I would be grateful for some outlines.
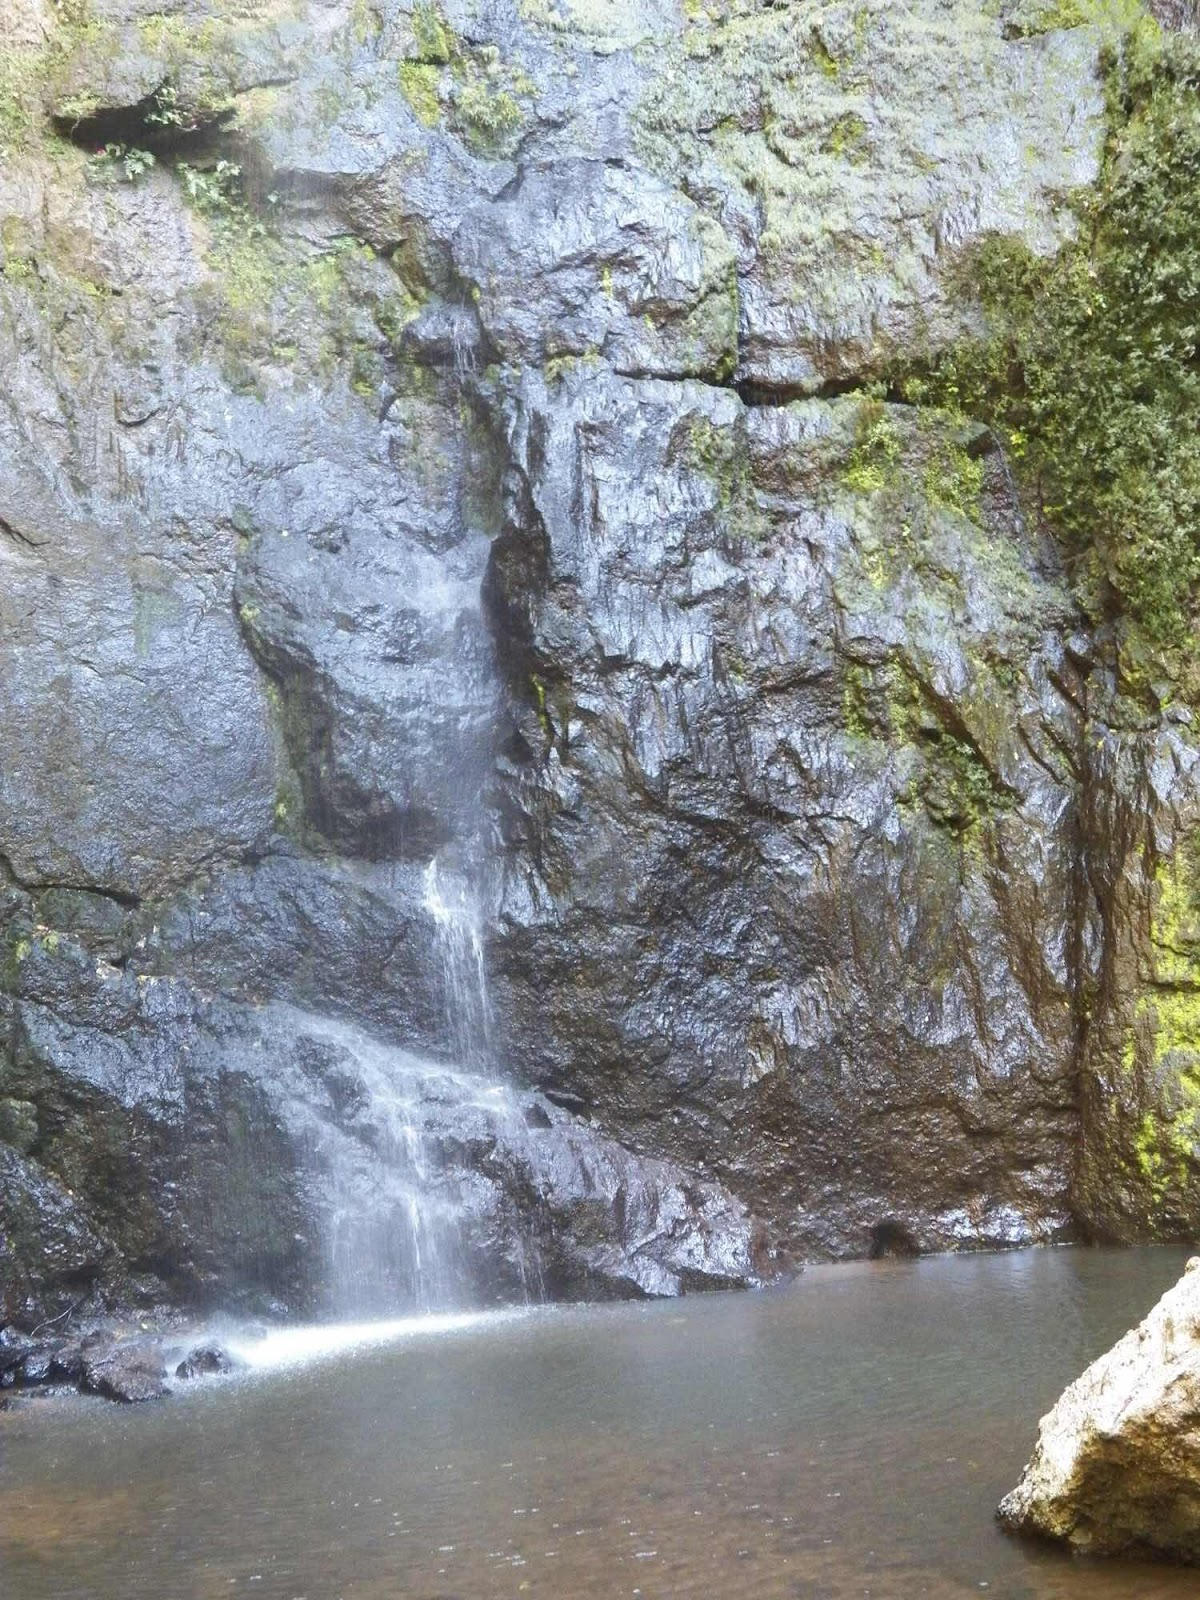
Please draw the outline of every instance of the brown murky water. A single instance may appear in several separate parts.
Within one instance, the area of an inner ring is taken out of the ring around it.
[[[993,1600],[1197,1600],[1200,1576],[1165,1567],[1081,1562],[1001,1534],[991,1514],[1030,1452],[1037,1419],[1074,1375],[1145,1311],[1182,1269],[1182,1252],[1045,1252],[812,1269],[790,1289],[757,1295],[697,1297],[684,1302],[546,1311],[280,1372],[198,1386],[156,1407],[121,1409],[98,1402],[43,1402],[0,1416],[0,1595],[5,1600],[584,1600],[594,1597],[712,1597],[716,1600],[903,1600],[987,1594]]]

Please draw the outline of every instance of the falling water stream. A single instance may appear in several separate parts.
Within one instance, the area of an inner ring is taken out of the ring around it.
[[[318,1142],[328,1214],[329,1315],[392,1318],[399,1314],[462,1311],[478,1303],[463,1245],[464,1223],[486,1180],[444,1160],[445,1144],[460,1139],[516,1148],[528,1134],[520,1100],[507,1085],[471,1068],[481,1059],[478,1048],[463,1048],[468,1069],[413,1054],[333,1020],[306,1018],[296,1025],[337,1054],[353,1084],[356,1116],[349,1129],[322,1125]],[[470,938],[452,927],[442,943],[456,984],[481,1016],[484,1001],[470,986],[476,969]],[[520,1299],[527,1300],[538,1284],[522,1257],[519,1267]]]
[[[433,703],[438,734],[412,752],[418,791],[428,796],[449,839],[427,862],[419,879],[419,912],[411,927],[428,945],[427,968],[441,1014],[441,1038],[426,1040],[419,1054],[326,1018],[305,1017],[297,1023],[335,1054],[335,1090],[327,1116],[307,1129],[307,1143],[325,1195],[327,1315],[360,1318],[467,1310],[478,1303],[459,1239],[464,1211],[471,1201],[469,1178],[449,1172],[444,1157],[447,1131],[459,1111],[467,1114],[479,1136],[513,1127],[520,1115],[505,1086],[496,1080],[491,1041],[480,894],[483,830],[478,795],[490,758],[496,688],[489,640],[477,599],[487,541],[467,540],[463,548],[464,569],[452,583],[439,573],[406,598],[405,606],[419,613],[425,654],[415,693]]]
[[[442,1153],[449,1133],[471,1131],[476,1138],[503,1137],[512,1148],[525,1134],[524,1116],[519,1100],[493,1072],[481,914],[469,875],[433,857],[422,874],[423,904],[443,1000],[444,1051],[439,1059],[415,1054],[334,1020],[297,1015],[295,1027],[335,1053],[338,1074],[351,1085],[338,1124],[322,1123],[313,1140],[328,1202],[327,1249],[330,1316],[391,1318],[404,1313],[461,1311],[477,1304],[461,1238],[464,1215],[478,1187],[467,1173],[447,1170]],[[523,1246],[517,1246],[522,1300],[537,1292],[538,1272]]]
[[[480,1071],[490,1062],[490,1022],[484,956],[481,915],[477,899],[464,875],[449,877],[436,856],[429,862],[424,875],[424,908],[432,919],[443,980],[447,1026],[454,1057],[462,1066]]]

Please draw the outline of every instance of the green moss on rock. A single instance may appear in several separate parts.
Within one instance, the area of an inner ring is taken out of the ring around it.
[[[961,344],[915,380],[922,390],[989,422],[1011,454],[1031,508],[1059,535],[1072,560],[1077,590],[1096,614],[1114,616],[1180,669],[1195,665],[1194,622],[1200,590],[1200,191],[1200,41],[1142,25],[1108,64],[1110,130],[1100,184],[1076,202],[1079,226],[1076,241],[1048,260],[1008,237],[989,240],[971,256],[963,279],[983,302],[987,335]]]
[[[867,494],[877,493],[896,482],[903,453],[903,443],[893,418],[880,399],[869,396],[863,401],[856,419],[854,443],[841,476],[845,485],[855,492]]]
[[[519,63],[506,60],[496,44],[469,44],[453,30],[437,6],[426,4],[416,6],[411,23],[412,41],[398,69],[400,91],[422,125],[431,128],[443,123],[480,156],[497,156],[509,153],[526,124],[537,89],[532,79]]]
[[[844,665],[842,677],[843,726],[847,735],[857,741],[874,741],[906,755],[912,775],[901,798],[906,810],[923,808],[934,825],[961,839],[973,837],[981,827],[1011,807],[1011,798],[994,776],[976,745],[959,730],[949,727],[939,706],[903,657],[896,655],[875,667],[853,660]]]
[[[975,430],[957,406],[919,407],[915,409],[884,403],[882,384],[864,389],[857,401],[852,445],[838,475],[841,485],[862,496],[887,496],[889,511],[896,511],[893,502],[906,501],[909,523],[926,520],[930,512],[951,512],[978,524],[980,519],[984,472],[983,462],[970,452]]]
[[[1018,0],[1005,14],[1007,32],[1018,37],[1030,37],[1059,29],[1092,26],[1108,32],[1121,33],[1137,25],[1145,13],[1139,0]]]
[[[1184,837],[1171,857],[1157,864],[1152,891],[1149,933],[1150,967],[1136,999],[1121,1055],[1122,1092],[1129,1100],[1136,1118],[1128,1133],[1127,1165],[1150,1226],[1172,1237],[1194,1213],[1193,1187],[1200,1160],[1200,833]]]
[[[759,542],[767,536],[769,525],[756,497],[750,456],[743,428],[739,425],[720,427],[703,414],[695,413],[687,418],[680,454],[687,470],[697,474],[712,486],[714,514],[726,535],[739,541]]]
[[[99,66],[115,57],[120,45],[116,31],[105,19],[94,17],[89,0],[62,0],[51,9],[44,28],[39,25],[22,30],[18,17],[5,32],[0,50],[0,153],[12,154],[38,144],[56,146],[59,141],[50,120],[50,111],[61,91],[71,59],[84,52]],[[77,95],[74,102],[79,115],[91,108]]]
[[[443,114],[439,93],[441,70],[438,66],[420,61],[402,61],[398,68],[400,91],[420,122],[427,127],[436,126]]]

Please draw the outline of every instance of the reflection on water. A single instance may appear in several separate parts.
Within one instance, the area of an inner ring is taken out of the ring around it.
[[[1070,1379],[1142,1314],[1183,1268],[1182,1252],[1044,1252],[813,1269],[787,1291],[631,1306],[541,1311],[368,1348],[351,1359],[202,1385],[155,1408],[45,1402],[0,1416],[0,1594],[9,1600],[482,1600],[702,1596],[709,1600],[941,1600],[983,1593],[1006,1600],[1171,1600],[1200,1593],[1197,1575],[1162,1567],[1084,1563],[1004,1536],[991,1520],[996,1501],[1017,1480],[1042,1414]]]
[[[254,1332],[249,1335],[227,1335],[218,1330],[211,1336],[233,1356],[235,1363],[252,1369],[273,1370],[304,1365],[399,1342],[409,1338],[423,1338],[496,1323],[518,1314],[510,1312],[422,1314],[383,1322],[316,1324]],[[180,1355],[197,1340],[191,1339],[180,1345]]]

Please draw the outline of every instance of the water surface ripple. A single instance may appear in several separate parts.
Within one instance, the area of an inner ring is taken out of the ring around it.
[[[1200,1577],[1168,1567],[1083,1562],[1004,1536],[992,1522],[993,1506],[1019,1475],[1041,1414],[1082,1367],[1143,1314],[1183,1267],[1181,1252],[1036,1252],[812,1269],[788,1290],[647,1304],[539,1311],[370,1345],[353,1356],[198,1385],[155,1407],[123,1409],[97,1402],[42,1402],[0,1415],[0,1595],[9,1600],[571,1600],[599,1597],[704,1597],[708,1600],[938,1600],[980,1594],[1011,1600],[1196,1600]]]

